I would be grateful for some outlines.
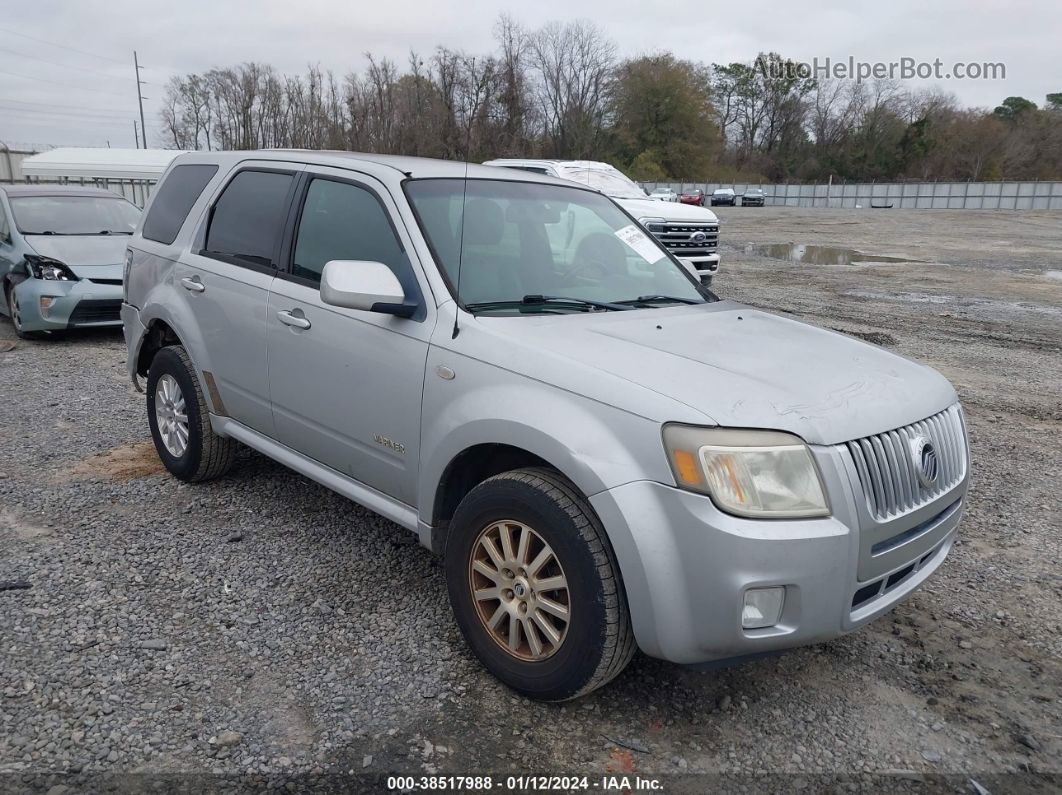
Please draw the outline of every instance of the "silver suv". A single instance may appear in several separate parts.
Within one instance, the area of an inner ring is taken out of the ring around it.
[[[158,454],[175,477],[196,482],[224,475],[240,442],[395,521],[442,557],[453,612],[471,649],[498,678],[533,699],[560,700],[582,695],[616,677],[638,647],[650,655],[685,664],[756,655],[836,637],[883,614],[924,582],[944,560],[954,540],[968,481],[968,453],[963,418],[953,387],[935,371],[860,341],[716,298],[613,201],[595,190],[529,173],[403,157],[294,151],[184,154],[169,167],[129,245],[123,313],[132,381],[145,377],[148,421]]]

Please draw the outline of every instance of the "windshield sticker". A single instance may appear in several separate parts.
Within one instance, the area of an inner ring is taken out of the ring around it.
[[[632,249],[648,263],[653,264],[664,258],[665,254],[657,247],[641,229],[634,225],[629,225],[618,230],[613,234]]]

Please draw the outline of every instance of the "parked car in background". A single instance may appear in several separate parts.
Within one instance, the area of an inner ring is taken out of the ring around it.
[[[710,200],[711,206],[735,206],[736,202],[736,194],[734,190],[729,188],[716,189],[712,194]]]
[[[192,153],[178,158],[158,187],[133,240],[123,311],[130,377],[146,377],[146,415],[158,455],[172,475],[189,483],[217,478],[231,468],[240,442],[415,532],[422,544],[439,554],[455,619],[471,650],[496,677],[525,696],[552,701],[579,697],[620,674],[636,650],[681,664],[756,656],[837,637],[881,616],[923,584],[945,560],[956,539],[969,478],[967,435],[955,390],[940,373],[877,346],[714,296],[610,198],[569,181],[448,161],[345,152],[273,151]],[[405,589],[401,570],[383,566],[381,588]]]
[[[669,187],[658,187],[649,194],[649,198],[660,201],[673,202],[678,202],[678,193]]]
[[[104,189],[56,185],[0,185],[0,271],[4,296],[2,311],[10,317],[19,337],[32,338],[76,327],[120,326],[120,312],[126,245],[139,220],[140,210],[129,201]]]
[[[763,207],[765,204],[765,195],[762,189],[756,188],[745,190],[741,198],[741,206],[756,206]]]
[[[682,192],[679,197],[679,202],[689,205],[700,206],[704,206],[705,200],[703,191],[697,188]]]
[[[640,187],[619,170],[604,162],[525,159],[498,159],[487,161],[484,165],[510,168],[572,181],[597,190],[612,198],[655,236],[708,287],[719,268],[718,239],[719,226],[718,219],[709,209],[686,206],[672,200],[665,204],[647,196]]]

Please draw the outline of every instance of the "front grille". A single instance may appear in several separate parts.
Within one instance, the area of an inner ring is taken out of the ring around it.
[[[966,476],[967,462],[966,438],[960,407],[956,404],[943,411],[926,419],[898,429],[848,442],[845,446],[852,458],[872,516],[880,521],[902,514],[927,503],[956,486]],[[912,450],[914,440],[924,436],[933,446],[937,459],[936,480],[926,487],[920,480]]]
[[[646,228],[675,256],[690,258],[706,256],[716,253],[718,246],[718,223],[649,222]],[[692,240],[691,237],[702,232],[706,237],[702,240]]]
[[[121,299],[114,300],[83,300],[78,303],[69,317],[68,325],[103,322],[118,321],[120,317]]]

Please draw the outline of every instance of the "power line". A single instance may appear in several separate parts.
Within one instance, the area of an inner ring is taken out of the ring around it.
[[[6,74],[26,79],[58,85],[69,89],[94,91],[100,93],[111,94],[117,96],[126,96],[117,92],[101,89],[61,82],[38,77],[4,70],[0,70],[0,74]]]
[[[126,126],[127,120],[115,119],[90,118],[55,116],[23,116],[21,111],[3,109],[5,117],[23,123],[49,124],[53,125],[70,123],[79,126],[86,126],[95,125],[113,128]]]
[[[119,79],[115,75],[106,73],[96,70],[70,64],[63,64],[36,56],[18,52],[4,48],[0,48],[0,52],[4,52],[21,58],[25,58],[66,69],[72,69],[81,72],[86,72],[104,77],[110,80],[114,80]]]
[[[36,106],[44,108],[63,108],[75,110],[83,110],[95,112],[112,112],[117,114],[128,115],[129,111],[117,108],[107,107],[96,107],[50,103],[44,103],[34,102],[4,97],[0,97],[0,102],[22,105]]]
[[[102,60],[111,62],[125,66],[126,62],[121,60],[100,55],[65,45],[52,42],[6,28],[0,28],[0,31],[32,40],[41,43],[60,48],[69,50],[84,55]]]
[[[17,107],[0,103],[0,110],[3,110],[5,115],[38,116],[61,116],[73,119],[97,119],[101,121],[106,121],[118,119],[128,119],[135,114],[94,114],[89,111],[80,114],[75,112],[61,109],[51,109],[35,107]]]

